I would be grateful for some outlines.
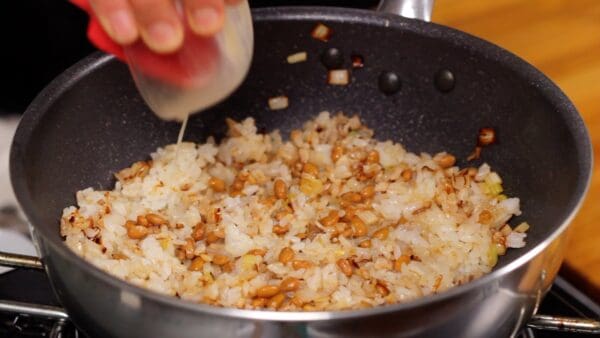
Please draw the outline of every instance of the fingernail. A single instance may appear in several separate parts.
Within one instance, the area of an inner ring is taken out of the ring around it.
[[[192,26],[194,29],[194,31],[200,34],[213,34],[217,32],[220,28],[221,22],[221,18],[217,10],[211,7],[204,7],[196,9],[192,12]]]
[[[150,25],[147,30],[149,37],[149,42],[154,50],[166,52],[174,50],[178,46],[179,42],[179,35],[177,30],[172,24],[165,22],[160,22],[160,21]]]
[[[133,42],[137,37],[137,29],[135,24],[133,18],[128,11],[124,10],[119,10],[109,14],[108,18],[111,29],[114,36],[113,37],[118,43],[125,44]]]

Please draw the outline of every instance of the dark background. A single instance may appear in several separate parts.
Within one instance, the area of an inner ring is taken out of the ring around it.
[[[87,15],[65,0],[0,0],[0,115],[23,112],[29,103],[46,84],[68,67],[95,50],[86,37]],[[249,0],[252,7],[291,5],[317,5],[367,8],[377,5],[378,0],[350,1],[340,1],[328,0],[314,1],[291,0],[287,1]]]

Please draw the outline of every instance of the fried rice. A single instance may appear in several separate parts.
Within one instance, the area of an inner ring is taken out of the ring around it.
[[[106,272],[138,286],[191,301],[227,307],[305,311],[356,309],[406,301],[441,292],[489,273],[508,248],[523,247],[528,226],[525,222],[513,228],[506,222],[520,213],[519,199],[502,195],[502,180],[487,164],[459,169],[455,157],[444,152],[433,155],[411,153],[393,141],[378,141],[359,118],[323,112],[284,140],[277,130],[269,134],[259,134],[252,118],[237,122],[228,119],[229,135],[218,144],[210,137],[205,144],[185,143],[168,145],[151,154],[151,160],[137,162],[117,173],[113,191],[100,191],[89,188],[76,192],[77,206],[65,207],[60,223],[60,231],[66,245],[78,255]]]

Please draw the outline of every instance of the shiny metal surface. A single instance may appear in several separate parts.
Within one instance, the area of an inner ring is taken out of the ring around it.
[[[429,22],[431,19],[433,8],[435,0],[381,0],[378,5],[377,11],[379,11],[399,15],[404,17],[418,19]]]
[[[549,289],[561,263],[567,237],[562,233],[548,243],[547,247],[526,263],[493,279],[481,279],[474,282],[475,286],[465,289],[458,288],[439,295],[408,303],[358,311],[332,312],[303,312],[299,313],[216,308],[200,304],[191,303],[160,295],[128,285],[124,287],[114,286],[114,279],[95,269],[73,269],[72,261],[77,258],[55,250],[52,245],[34,233],[42,254],[46,259],[49,276],[71,318],[87,333],[94,337],[161,337],[177,332],[178,337],[273,337],[277,336],[296,337],[362,337],[366,336],[411,337],[511,337],[531,318],[538,301],[540,292],[544,293]]]
[[[63,338],[65,335],[66,322],[62,320],[58,320],[53,326],[51,330],[48,335],[48,338]],[[74,335],[76,338],[79,336],[78,331],[75,330]]]
[[[53,319],[58,319],[65,320],[69,318],[66,312],[62,308],[44,305],[26,303],[14,301],[0,300],[0,312],[6,312],[22,314]]]
[[[535,315],[527,325],[529,327],[544,330],[564,331],[576,333],[596,334],[600,334],[600,324],[597,320],[581,318],[569,318],[557,316],[541,315]]]
[[[39,258],[31,256],[8,253],[0,251],[0,266],[4,266],[8,267],[19,268],[44,269],[41,261]]]
[[[587,318],[581,318],[536,314],[526,323],[527,327],[542,330],[557,331],[590,334],[600,334],[600,321]],[[11,301],[0,300],[0,312],[4,312],[29,315],[37,317],[49,318],[58,320],[52,328],[50,333],[50,337],[61,337],[64,328],[69,318],[65,310],[62,308],[43,305]],[[8,257],[0,262],[0,266],[13,266],[12,263],[6,263],[7,260],[18,258],[33,261],[40,261],[35,257],[31,257],[18,255],[7,253],[2,253],[2,257]],[[264,325],[270,330],[261,330],[261,335],[271,336],[277,334],[281,334],[286,331],[272,325]],[[133,306],[139,306],[139,299],[132,295],[126,296],[121,295],[122,301]],[[515,336],[520,332],[521,325],[516,325],[510,336]],[[299,325],[296,330],[288,328],[287,333],[301,332],[305,329]],[[542,271],[540,281],[546,280],[545,271]],[[542,297],[536,296],[538,299],[534,308],[534,313],[537,312],[537,302]],[[541,296],[541,288],[537,294]],[[523,309],[521,309],[521,315],[523,315]],[[318,333],[309,331],[311,334]]]

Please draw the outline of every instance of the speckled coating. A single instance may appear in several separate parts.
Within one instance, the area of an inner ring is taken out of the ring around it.
[[[365,123],[376,131],[376,138],[400,141],[412,152],[436,152],[446,150],[456,155],[462,167],[474,147],[480,127],[493,127],[497,130],[498,142],[484,149],[481,157],[503,176],[507,194],[521,197],[523,216],[532,226],[526,248],[511,251],[498,262],[497,270],[531,250],[558,230],[578,206],[588,186],[591,173],[591,145],[585,126],[575,108],[558,87],[532,66],[499,47],[447,27],[368,11],[329,8],[279,8],[255,10],[255,55],[248,78],[230,98],[211,109],[190,118],[185,140],[202,141],[209,135],[222,136],[226,128],[224,119],[253,116],[261,130],[281,129],[285,134],[322,110],[359,114]],[[125,66],[107,55],[94,54],[71,68],[49,85],[35,100],[24,115],[14,140],[11,157],[12,182],[18,198],[36,231],[52,249],[66,255],[68,249],[62,245],[58,229],[58,220],[63,206],[74,204],[74,192],[88,186],[108,188],[114,183],[113,172],[143,158],[159,146],[176,141],[179,124],[161,121],[150,112],[138,94]],[[320,55],[327,47],[337,47],[345,53],[345,67],[351,70],[351,83],[347,86],[331,86],[326,83],[327,72],[320,61]],[[381,71],[395,71],[402,80],[402,89],[393,96],[379,92],[377,81]],[[434,74],[441,69],[451,70],[455,77],[455,88],[443,94],[434,86]],[[327,43],[310,38],[310,31],[318,21],[333,28],[333,36]],[[287,110],[269,111],[266,99],[278,95],[289,96],[290,106]],[[305,50],[309,54],[306,63],[286,64],[286,55]],[[351,69],[351,53],[364,56],[364,69]],[[89,268],[88,264],[74,258],[75,264]],[[482,280],[481,284],[490,282],[493,274]]]

